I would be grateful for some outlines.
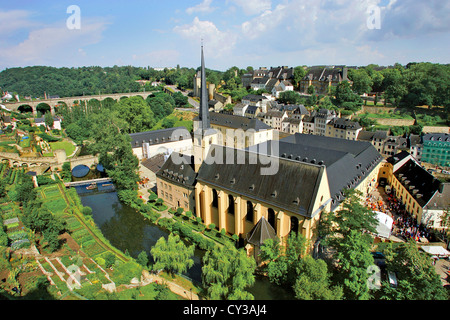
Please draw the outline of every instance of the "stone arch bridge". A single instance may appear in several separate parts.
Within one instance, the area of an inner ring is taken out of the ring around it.
[[[26,101],[11,103],[3,103],[4,106],[11,111],[19,112],[19,107],[24,106],[31,108],[34,115],[38,114],[37,113],[37,106],[41,104],[46,104],[50,109],[51,114],[55,115],[55,108],[63,103],[64,103],[69,107],[73,105],[74,101],[85,101],[87,102],[94,99],[101,101],[110,98],[114,100],[118,100],[124,97],[128,97],[140,96],[144,99],[153,94],[150,92],[135,92],[133,93],[128,93],[106,94],[88,96],[72,97],[50,99],[33,101]]]
[[[68,159],[60,154],[58,154],[54,157],[21,157],[16,154],[10,153],[0,152],[0,161],[4,162],[8,161],[11,167],[15,165],[20,167],[25,165],[30,168],[35,167],[46,166],[51,167],[51,169],[61,168],[64,162],[70,162],[72,168],[81,165],[85,165],[89,167],[95,164],[98,164],[98,157],[89,155],[87,156],[76,157]]]

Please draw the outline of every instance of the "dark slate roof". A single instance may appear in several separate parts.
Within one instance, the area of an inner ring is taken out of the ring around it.
[[[267,239],[276,239],[277,237],[276,232],[272,226],[269,223],[263,216],[254,227],[247,235],[247,242],[254,245],[258,247],[261,247]]]
[[[352,121],[348,119],[340,118],[336,118],[338,117],[334,118],[328,123],[328,125],[332,125],[334,128],[338,128],[348,130],[357,130],[362,128],[358,122]]]
[[[387,162],[392,164],[393,165],[394,165],[406,158],[410,156],[410,153],[406,151],[401,151],[401,152],[386,159]]]
[[[435,141],[450,142],[450,134],[446,133],[429,133],[431,134],[426,134],[423,136],[423,140],[424,142],[429,141]]]
[[[310,218],[316,213],[312,212],[321,179],[324,172],[324,167],[307,163],[301,163],[286,159],[253,153],[247,150],[240,150],[221,146],[213,145],[206,160],[202,165],[197,176],[197,180],[218,188],[227,190],[255,200],[263,202],[270,206],[277,207]],[[268,169],[273,161],[277,161],[279,167],[275,175],[262,175],[261,173],[264,168]]]
[[[191,135],[185,127],[175,127],[177,128],[172,128],[153,131],[149,131],[145,132],[130,134],[132,148],[142,147],[143,143],[149,143],[149,145],[156,145],[173,141],[177,141],[181,140],[192,139]]]
[[[362,141],[355,141],[321,136],[301,134],[298,133],[282,139],[278,142],[274,141],[257,145],[249,148],[252,150],[268,153],[277,154],[281,157],[291,159],[297,162],[304,163],[312,163],[326,167],[330,192],[332,199],[332,211],[344,199],[343,192],[346,189],[352,189],[358,186],[360,183],[382,160],[381,156],[371,143]],[[278,151],[276,148],[278,143]]]
[[[210,118],[211,125],[217,125],[231,128],[236,129],[240,129],[244,130],[253,129],[256,131],[268,130],[272,128],[263,122],[257,119],[228,114],[210,112],[209,118]]]
[[[424,168],[412,159],[410,159],[394,173],[395,177],[399,180],[402,185],[407,188],[409,192],[416,200],[422,208],[424,207],[439,189],[440,183],[437,179]],[[414,190],[417,190],[417,193],[414,193]]]
[[[410,146],[414,146],[422,143],[422,137],[421,135],[417,135],[411,134],[409,137],[409,142]]]
[[[339,81],[346,80],[345,78],[344,80],[343,69],[346,67],[342,66],[329,67],[325,66],[315,66],[308,69],[305,76],[303,80],[323,81],[327,81],[331,78],[332,81]]]
[[[438,210],[438,209],[442,210],[450,207],[450,183],[442,183],[439,189],[430,200],[426,206],[424,206],[428,209],[433,210]]]
[[[173,152],[161,168],[155,175],[160,178],[185,187],[193,188],[196,182],[196,175],[194,167],[194,161],[192,156],[185,155],[175,152]],[[182,161],[176,161],[183,158],[182,164],[177,164]]]
[[[268,98],[262,95],[258,95],[250,94],[242,98],[242,100],[248,100],[256,102],[264,100],[268,100],[266,99]]]
[[[142,165],[151,171],[155,173],[159,171],[161,169],[165,162],[165,155],[163,154],[158,154],[149,159],[145,159],[142,161]]]
[[[325,109],[321,109],[317,111],[316,112],[315,116],[319,118],[325,118],[330,119],[337,116],[337,115],[336,111],[332,110]]]
[[[358,136],[358,140],[368,141],[379,140],[386,140],[388,136],[388,131],[380,131],[382,130],[374,131],[369,131],[361,130]]]
[[[296,105],[294,110],[293,111],[294,114],[309,115],[309,112],[304,105]]]
[[[249,106],[246,110],[246,112],[244,113],[249,114],[255,114],[258,109],[260,110],[260,107],[254,106]]]

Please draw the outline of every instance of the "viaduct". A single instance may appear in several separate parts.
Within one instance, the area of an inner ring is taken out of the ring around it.
[[[65,103],[69,107],[73,105],[75,101],[85,101],[87,102],[94,99],[102,101],[108,98],[115,100],[119,100],[124,97],[142,96],[145,99],[153,93],[151,92],[134,92],[130,93],[104,94],[88,96],[73,97],[59,98],[42,100],[30,101],[26,101],[11,103],[2,103],[8,109],[15,112],[19,112],[19,107],[31,108],[34,115],[38,114],[37,113],[37,107],[42,104],[46,109],[50,108],[50,111],[53,116],[55,113],[55,108]],[[165,89],[166,92],[170,94],[173,93],[169,90]]]

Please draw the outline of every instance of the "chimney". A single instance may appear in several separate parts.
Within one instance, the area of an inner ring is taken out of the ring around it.
[[[349,80],[348,79],[348,69],[345,65],[343,68],[343,81]]]

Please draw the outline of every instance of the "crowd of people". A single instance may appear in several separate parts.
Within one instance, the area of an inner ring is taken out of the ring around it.
[[[428,228],[423,224],[418,222],[416,218],[406,211],[405,206],[392,194],[387,194],[385,199],[381,196],[378,197],[373,195],[367,198],[367,204],[372,210],[382,212],[390,216],[393,220],[392,234],[404,240],[408,240],[411,239],[418,242],[427,243],[433,241],[433,236]]]

